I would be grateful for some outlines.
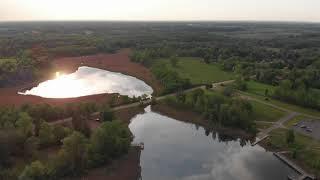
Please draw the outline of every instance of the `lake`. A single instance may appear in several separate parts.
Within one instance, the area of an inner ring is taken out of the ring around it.
[[[259,145],[252,147],[250,143],[243,140],[230,138],[215,132],[207,133],[204,128],[198,127],[192,124],[179,121],[152,111],[147,107],[144,113],[138,115],[132,119],[129,127],[134,136],[134,143],[144,143],[144,150],[142,150],[140,159],[141,169],[141,175],[143,180],[215,180],[286,180],[289,174],[295,175],[295,172],[275,157],[272,153],[267,151]]]
[[[153,89],[143,81],[131,76],[125,75],[121,73],[112,72],[100,69],[84,66],[78,68],[76,72],[70,74],[64,75],[57,72],[55,79],[45,81],[39,84],[38,86],[24,92],[18,92],[19,94],[26,95],[31,95],[38,96],[46,98],[69,98],[85,96],[98,94],[109,93],[118,93],[121,95],[126,95],[130,97],[136,97],[141,96],[145,94],[149,96],[153,93]]]

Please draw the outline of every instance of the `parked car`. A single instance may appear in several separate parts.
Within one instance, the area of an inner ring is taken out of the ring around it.
[[[312,132],[312,129],[311,128],[307,128],[306,131],[308,132]]]

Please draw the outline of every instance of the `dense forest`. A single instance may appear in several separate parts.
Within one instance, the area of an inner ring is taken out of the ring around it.
[[[42,22],[32,23],[0,23],[0,87],[13,85],[23,82],[34,80],[42,76],[40,69],[50,68],[50,59],[59,56],[75,56],[105,52],[111,53],[122,48],[130,48],[134,50],[131,56],[132,60],[149,67],[153,66],[155,60],[161,58],[170,58],[174,61],[175,57],[200,57],[207,63],[219,63],[223,71],[231,71],[241,75],[245,80],[252,76],[257,81],[271,85],[278,86],[278,90],[272,96],[278,99],[305,106],[318,109],[320,108],[319,102],[312,100],[316,95],[315,90],[320,88],[320,24],[288,23],[213,22],[204,22],[200,23],[186,22],[167,23],[163,22],[56,22],[49,23]],[[157,78],[163,83],[166,93],[190,86],[188,79],[182,78],[168,69],[159,66],[152,69]]]
[[[58,179],[68,176],[78,176],[86,172],[88,169],[98,167],[107,164],[113,159],[125,154],[129,149],[132,136],[127,126],[117,121],[107,107],[102,107],[98,109],[92,104],[77,104],[65,109],[63,114],[61,109],[47,105],[35,106],[23,106],[19,108],[5,107],[0,107],[0,117],[1,121],[0,126],[0,179]],[[87,120],[91,113],[100,109],[103,122],[100,127],[92,131],[89,128]],[[57,115],[70,114],[72,117],[72,127],[57,125],[50,125],[47,121],[51,118],[57,118]],[[58,149],[57,154],[48,159],[44,158],[43,152],[45,152],[49,149]],[[17,164],[27,164],[23,169],[19,169]]]
[[[41,22],[33,23],[0,23],[0,58],[8,58],[19,57],[20,53],[26,50],[32,50],[41,57],[36,59],[44,59],[45,55],[49,56],[74,55],[91,54],[99,52],[113,52],[118,49],[123,48],[131,48],[143,51],[138,56],[139,61],[148,61],[152,58],[159,57],[167,57],[172,55],[202,57],[207,62],[218,61],[222,61],[226,70],[233,70],[237,67],[247,73],[259,74],[258,80],[270,83],[276,83],[282,78],[290,73],[290,70],[295,69],[299,70],[308,68],[309,72],[302,72],[308,81],[312,81],[312,87],[320,87],[319,79],[314,79],[319,74],[318,70],[320,65],[319,54],[320,41],[319,24],[286,23],[236,23],[224,22],[216,23],[212,22],[194,23],[181,23],[123,22],[55,22],[51,23]]]

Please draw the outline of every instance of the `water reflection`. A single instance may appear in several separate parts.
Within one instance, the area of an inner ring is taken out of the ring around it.
[[[130,97],[136,96],[140,96],[144,94],[151,95],[153,91],[152,88],[142,81],[134,77],[129,76],[119,73],[112,72],[95,68],[83,66],[84,67],[79,67],[77,71],[71,74],[65,75],[61,75],[58,71],[55,79],[46,81],[39,84],[38,86],[24,92],[19,92],[19,94],[28,95],[32,95],[39,96],[47,98],[65,98],[85,96],[89,95],[105,93],[118,93],[122,95],[127,95]]]
[[[212,132],[207,131],[201,127],[197,129],[194,125],[185,123],[153,112],[148,108],[146,112],[135,117],[129,126],[132,132],[135,136],[134,143],[144,142],[145,148],[142,152],[141,159],[142,179],[147,180],[173,179],[190,180],[236,180],[240,179],[249,180],[286,180],[288,174],[295,173],[273,156],[271,152],[266,152],[262,147],[258,146],[252,147],[248,141],[244,140],[236,139],[231,136],[227,136]]]

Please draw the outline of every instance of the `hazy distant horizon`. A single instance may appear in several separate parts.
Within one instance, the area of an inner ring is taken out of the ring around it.
[[[30,0],[26,1],[16,0],[1,0],[0,5],[0,22],[31,21],[157,21],[172,22],[181,21],[185,22],[206,21],[229,21],[279,22],[320,22],[320,14],[318,9],[320,8],[320,0],[240,0],[200,0],[196,1],[192,0],[121,0],[117,1],[105,0],[54,0]]]
[[[302,24],[300,23],[320,24],[320,21],[297,21],[291,20],[293,21],[287,20],[278,21],[274,20],[93,20],[95,19],[89,20],[82,20],[78,19],[80,20],[0,20],[0,23],[15,23],[15,22],[19,23],[30,22],[130,22],[128,23],[133,22],[159,23],[163,22],[164,23],[191,23],[279,23]]]

